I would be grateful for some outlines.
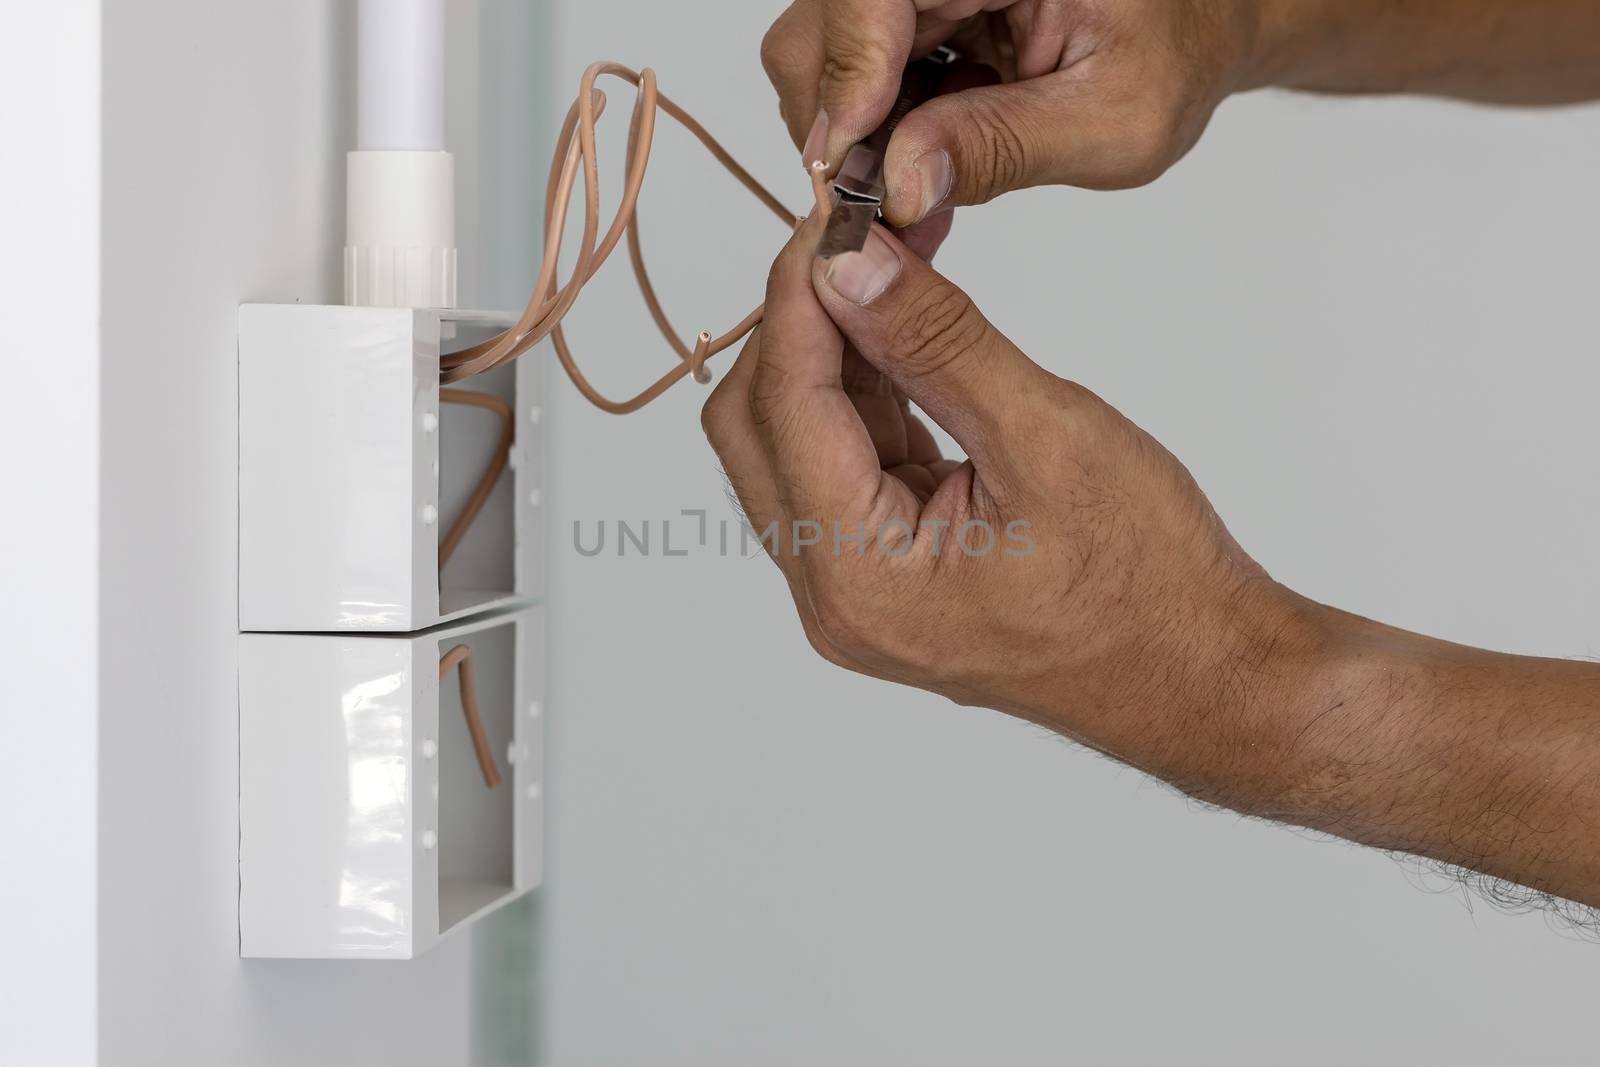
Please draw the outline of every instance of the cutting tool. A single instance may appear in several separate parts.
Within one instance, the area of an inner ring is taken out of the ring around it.
[[[831,183],[831,211],[817,250],[819,257],[828,258],[846,252],[859,252],[863,248],[872,223],[880,215],[887,192],[883,172],[885,154],[893,132],[905,115],[934,96],[953,63],[960,57],[954,49],[942,46],[929,56],[911,63],[906,69],[896,103],[884,123],[865,139],[852,146]]]

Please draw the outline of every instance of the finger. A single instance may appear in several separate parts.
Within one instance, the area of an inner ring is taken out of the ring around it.
[[[909,0],[825,0],[822,22],[823,57],[819,72],[817,121],[807,140],[807,160],[813,147],[831,168],[839,164],[850,147],[873,132],[890,115],[916,38],[918,6],[933,7],[932,3]]]
[[[796,0],[773,24],[764,37],[761,46],[761,58],[764,69],[779,98],[780,113],[797,149],[802,147],[818,113],[818,90],[825,53],[822,16],[823,0]]]
[[[954,216],[954,210],[943,210],[922,220],[896,233],[900,240],[918,257],[929,263],[933,260],[952,229]]]
[[[1016,48],[1004,12],[969,19],[957,26],[947,42],[962,57],[957,69],[968,64],[986,65],[1004,76],[1003,81],[1016,81]],[[1014,3],[1007,11],[1016,8]]]
[[[906,429],[907,449],[907,461],[913,464],[929,466],[943,461],[941,449],[938,443],[921,419],[909,410],[909,399],[902,396],[900,400],[903,421]]]
[[[847,347],[843,357],[842,378],[843,386],[872,442],[880,469],[890,471],[908,461],[908,445],[904,415],[890,379],[851,348]]]
[[[1002,80],[1001,73],[993,63],[977,61],[973,59],[964,57],[956,62],[945,76],[941,79],[936,96],[947,95],[982,87],[1000,84]]]
[[[940,446],[920,418],[911,412],[908,399],[902,395],[898,399],[902,414],[902,423],[906,444],[906,466],[889,472],[904,480],[922,503],[926,504],[938,486],[953,471],[960,466],[962,461],[942,459]]]
[[[759,355],[762,331],[759,326],[748,338],[735,361],[713,391],[702,409],[702,427],[720,462],[729,486],[750,527],[788,578],[792,559],[783,554],[778,540],[785,523],[769,461],[750,412],[749,393]]]
[[[906,476],[899,468],[902,464],[924,462],[909,457],[908,421],[915,424],[915,419],[907,414],[905,396],[894,388],[890,379],[864,358],[853,347],[847,346],[842,361],[842,383],[873,443],[881,469],[901,477],[916,492],[919,487],[919,478]],[[897,235],[921,259],[931,261],[948,233],[953,219],[953,212],[942,212]],[[916,423],[916,429],[931,442],[926,430]]]
[[[1068,184],[1091,188],[1115,188],[1141,184],[1154,178],[1164,164],[1165,143],[1159,124],[1132,115],[1103,88],[1092,90],[1076,71],[1062,71],[1014,84],[981,87],[938,97],[909,113],[897,127],[885,156],[885,175],[889,192],[884,212],[890,222],[903,227],[948,207],[985,203],[1008,191],[1047,184]]]
[[[1007,8],[1004,13],[1016,51],[1016,78],[1020,80],[1040,77],[1062,66],[1070,37],[1073,15],[1078,14],[1068,0],[1024,0]]]
[[[822,60],[817,96],[818,116],[806,139],[803,154],[806,163],[820,157],[831,167],[839,165],[848,149],[880,127],[893,110],[908,62],[959,35],[985,7],[1002,8],[1014,0],[813,0],[822,5]],[[976,64],[962,63],[953,74],[957,83],[971,77]]]
[[[1055,389],[1057,380],[1031,361],[986,320],[965,293],[915,256],[886,229],[874,225],[863,251],[814,261],[812,280],[821,305],[851,344],[945,430],[981,465],[1021,474],[1020,457],[1011,457],[1003,443]]]
[[[819,522],[827,530],[831,521],[863,522],[876,501],[882,473],[872,441],[843,387],[842,372],[845,341],[819,302],[810,280],[810,266],[821,223],[813,218],[780,253],[769,277],[759,357],[754,369],[749,398],[754,423],[771,461],[781,504],[789,519]]]
[[[889,469],[888,473],[903,483],[920,505],[924,505],[937,489],[938,481],[928,469],[918,465],[904,464]]]
[[[829,641],[819,625],[799,572],[796,555],[785,551],[782,539],[784,523],[772,471],[750,413],[748,395],[759,353],[760,331],[758,327],[703,408],[702,424],[750,526],[786,581],[803,630],[815,650],[826,659],[839,666],[862,673],[872,673],[862,662]]]
[[[889,115],[913,44],[917,18],[916,0],[795,0],[763,38],[761,53],[764,67],[780,99],[780,111],[806,163],[819,158],[835,167],[849,147],[872,132]]]

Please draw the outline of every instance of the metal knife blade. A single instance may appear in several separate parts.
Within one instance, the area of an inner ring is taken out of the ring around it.
[[[846,252],[859,252],[864,247],[868,233],[881,208],[881,200],[844,192],[835,187],[832,198],[832,211],[825,226],[815,254],[825,260]]]
[[[872,223],[878,216],[887,193],[883,177],[884,154],[895,129],[906,114],[935,95],[949,68],[959,57],[953,49],[942,46],[929,57],[910,63],[903,77],[899,95],[886,121],[868,137],[851,148],[831,183],[831,213],[818,246],[817,256],[828,259],[843,252],[858,252],[863,248]]]

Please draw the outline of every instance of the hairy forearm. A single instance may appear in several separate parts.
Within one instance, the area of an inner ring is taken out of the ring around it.
[[[1258,58],[1250,83],[1329,92],[1404,92],[1441,95],[1504,104],[1558,104],[1600,99],[1600,3],[1595,0],[1263,0]]]
[[[1413,853],[1589,905],[1600,906],[1600,664],[1503,655],[1438,641],[1320,608],[1319,646],[1295,658],[1304,670],[1291,670],[1292,711],[1271,757],[1278,771],[1263,770],[1256,781],[1276,783],[1254,806],[1257,814],[1310,827],[1365,844]]]

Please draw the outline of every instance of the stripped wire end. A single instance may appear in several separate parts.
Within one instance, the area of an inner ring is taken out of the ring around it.
[[[816,214],[825,225],[831,213],[832,206],[826,178],[827,166],[826,162],[819,159],[807,165],[816,205]]]
[[[689,361],[691,375],[697,383],[704,385],[712,382],[712,374],[710,369],[704,364],[709,354],[709,349],[712,338],[710,332],[703,331],[698,335],[695,347]]]

